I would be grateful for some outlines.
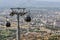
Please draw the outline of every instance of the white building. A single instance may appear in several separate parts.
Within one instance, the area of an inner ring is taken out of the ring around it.
[[[55,23],[56,28],[60,28],[60,20],[56,20],[56,25]]]

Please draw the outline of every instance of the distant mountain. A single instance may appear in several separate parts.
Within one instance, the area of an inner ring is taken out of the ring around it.
[[[60,2],[54,2],[42,1],[34,1],[30,2],[25,2],[23,6],[23,3],[21,6],[33,7],[60,7]]]
[[[23,1],[25,0],[17,1],[17,0],[14,2],[13,0],[9,1],[9,0],[6,2],[6,1],[1,3],[0,6],[0,8],[5,8],[18,7],[60,7],[60,2],[54,2],[42,1],[38,1],[32,0],[28,1],[30,0],[27,0]]]

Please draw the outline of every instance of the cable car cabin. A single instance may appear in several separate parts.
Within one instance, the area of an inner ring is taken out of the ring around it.
[[[7,27],[11,27],[11,25],[9,21],[7,21],[6,26]]]
[[[31,17],[29,16],[28,15],[25,19],[26,22],[30,22],[31,21]]]

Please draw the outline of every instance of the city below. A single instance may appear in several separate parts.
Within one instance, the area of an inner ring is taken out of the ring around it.
[[[39,7],[41,8],[25,8],[27,9],[25,10],[30,12],[28,13],[23,16],[18,16],[20,17],[19,20],[20,34],[20,39],[23,40],[60,40],[60,8],[44,7]],[[12,16],[9,15],[11,11],[11,9],[3,9],[5,10],[1,10],[0,13],[0,40],[17,40],[17,28],[18,24],[17,17],[16,15]],[[31,22],[27,22],[24,20],[26,15],[30,15],[31,18]],[[8,17],[10,24],[11,22],[11,26],[10,27],[6,27],[6,21]]]

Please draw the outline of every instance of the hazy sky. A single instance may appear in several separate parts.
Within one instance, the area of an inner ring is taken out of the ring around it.
[[[59,2],[60,0],[36,0],[39,1],[48,1],[55,2]]]
[[[56,2],[60,2],[60,0],[33,0],[36,1],[51,1]],[[4,2],[9,1],[26,1],[24,0],[0,0],[0,3],[2,1],[6,1]],[[31,0],[26,0],[29,1],[33,1]]]
[[[24,3],[24,2],[28,4],[30,2],[42,1],[46,1],[53,2],[60,2],[60,0],[0,0],[0,7],[6,7],[15,6],[19,6],[19,5]]]

